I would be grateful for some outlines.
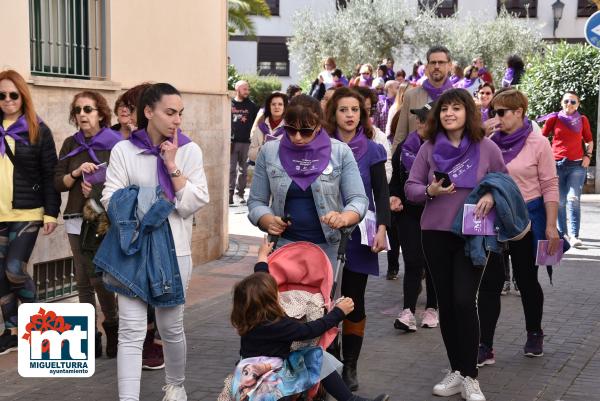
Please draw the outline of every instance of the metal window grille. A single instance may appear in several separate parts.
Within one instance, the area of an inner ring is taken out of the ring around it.
[[[443,1],[435,0],[419,0],[419,6],[421,9],[428,8],[435,6],[437,6],[435,12],[438,17],[448,17],[452,16],[456,13],[458,6],[458,0],[441,0]]]
[[[48,302],[57,301],[77,295],[77,289],[75,279],[75,269],[72,257],[34,264],[33,269],[33,278],[36,286],[39,302]]]
[[[289,76],[289,54],[286,42],[286,38],[276,37],[272,38],[259,38],[257,46],[257,67],[259,75],[266,75]]]
[[[106,79],[106,0],[29,0],[30,18],[30,40],[31,72],[35,75],[55,76],[82,79]]]
[[[595,13],[598,9],[596,5],[594,4],[592,0],[578,0],[577,17],[588,17]]]
[[[537,16],[537,0],[498,0],[497,5],[497,9],[499,13],[503,5],[506,8],[508,12],[520,18],[527,18],[525,17],[536,18]]]

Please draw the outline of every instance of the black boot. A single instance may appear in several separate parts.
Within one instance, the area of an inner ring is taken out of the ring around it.
[[[102,356],[102,343],[101,336],[102,338],[102,333],[98,331],[96,331],[95,338],[95,357],[98,358]]]
[[[118,322],[113,323],[109,323],[105,321],[102,324],[104,331],[106,335],[106,353],[107,357],[111,358],[115,358],[117,356],[118,344]]]
[[[357,363],[361,349],[363,340],[362,336],[351,334],[343,334],[342,337],[343,370],[342,375],[343,380],[351,391],[356,391],[359,387],[357,376]]]
[[[389,395],[385,394],[381,394],[379,395],[373,399],[372,399],[361,397],[357,395],[353,395],[349,400],[350,401],[388,401],[389,399]]]

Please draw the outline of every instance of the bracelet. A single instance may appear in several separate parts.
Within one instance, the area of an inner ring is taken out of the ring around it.
[[[432,199],[433,199],[435,198],[428,193],[428,189],[430,186],[431,185],[427,185],[425,189],[425,194],[427,198],[431,200]]]
[[[592,155],[590,153],[586,153],[585,152],[584,157],[587,157],[591,159]]]
[[[77,176],[76,178],[73,174],[73,172],[72,170],[69,174],[72,179],[77,180],[78,178]]]

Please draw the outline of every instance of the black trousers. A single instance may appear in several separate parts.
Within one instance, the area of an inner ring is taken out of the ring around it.
[[[403,309],[409,308],[415,314],[416,305],[420,287],[423,276],[425,270],[426,290],[426,308],[437,308],[437,299],[431,276],[424,257],[421,236],[420,219],[419,215],[404,212],[400,212],[397,217],[395,226],[401,247],[405,271],[403,281],[404,303]]]
[[[485,267],[474,266],[469,258],[465,255],[463,239],[449,232],[432,230],[423,230],[422,235],[422,241],[424,253],[432,276],[438,301],[441,332],[450,363],[451,369],[460,371],[462,375],[476,378],[478,373],[477,366],[477,358],[480,332],[476,301],[479,286]]]
[[[478,299],[478,313],[480,321],[481,338],[480,342],[493,349],[493,341],[496,327],[501,310],[501,293],[505,279],[505,255],[491,252],[480,284]]]
[[[388,268],[387,272],[399,272],[399,266],[400,244],[398,236],[398,222],[397,220],[400,213],[396,212],[391,212],[391,227],[387,231],[390,248],[387,253]]]
[[[344,269],[342,278],[341,289],[341,294],[352,299],[354,303],[354,310],[346,316],[346,319],[356,323],[361,321],[366,318],[365,305],[365,294],[368,278],[367,274],[355,272],[348,269]]]

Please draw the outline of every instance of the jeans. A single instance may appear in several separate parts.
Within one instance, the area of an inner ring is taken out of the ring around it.
[[[139,400],[142,364],[142,353],[143,343],[146,336],[147,318],[147,304],[136,297],[134,298],[119,294],[118,298],[119,316],[119,339],[117,359],[117,365],[119,400],[124,401],[135,401]],[[183,321],[184,305],[155,308],[157,326],[161,334],[164,352],[166,383],[179,386],[183,384],[185,378],[186,356],[187,352]],[[185,292],[191,277],[192,263],[191,256],[177,257],[183,287]]]
[[[231,145],[230,160],[229,192],[232,196],[236,188],[236,177],[237,179],[237,192],[240,197],[243,197],[247,181],[247,160],[250,143],[232,142]],[[239,176],[238,173],[238,165],[239,167]]]
[[[581,161],[572,161],[565,159],[557,162],[557,172],[559,180],[559,197],[558,222],[558,228],[562,233],[566,233],[571,237],[579,237],[581,211],[580,213],[580,199],[582,191],[586,178],[586,168],[581,166]],[[567,213],[569,222],[568,231],[567,230]]]

